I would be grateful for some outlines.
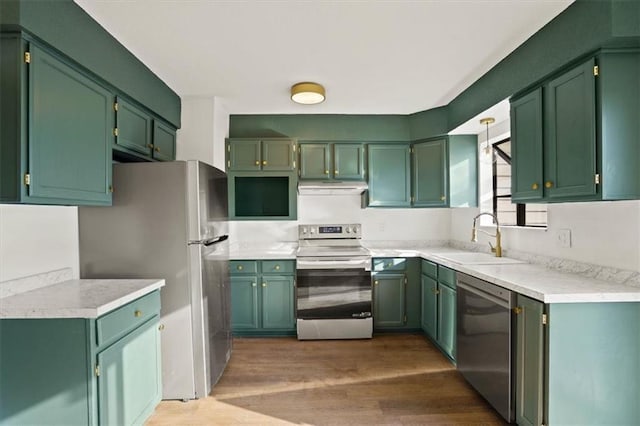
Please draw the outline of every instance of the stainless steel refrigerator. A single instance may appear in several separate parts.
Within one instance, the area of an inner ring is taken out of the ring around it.
[[[199,161],[177,161],[169,162],[113,164],[113,205],[109,207],[80,207],[78,211],[79,220],[80,278],[164,278],[167,284],[161,290],[161,327],[163,399],[193,399],[207,396],[222,374],[231,354],[230,297],[228,258],[227,179],[224,172]]]

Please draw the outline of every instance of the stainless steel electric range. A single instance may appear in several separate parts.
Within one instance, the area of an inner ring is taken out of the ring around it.
[[[340,339],[371,338],[373,328],[372,305],[371,258],[369,251],[361,245],[362,228],[360,224],[332,224],[330,225],[299,225],[299,247],[297,253],[297,294],[296,298],[297,316],[297,332],[299,340],[316,339]]]

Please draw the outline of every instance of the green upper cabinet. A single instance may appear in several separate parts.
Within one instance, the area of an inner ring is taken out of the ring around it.
[[[368,205],[375,207],[410,207],[411,203],[410,147],[407,143],[393,143],[391,144],[369,144],[368,149],[369,183]]]
[[[537,88],[521,97],[514,98],[511,103],[511,126],[513,154],[512,192],[514,201],[549,202],[631,199],[640,198],[640,128],[637,124],[640,111],[640,52],[621,51],[605,51],[579,65],[554,76]]]
[[[159,161],[171,161],[175,160],[176,152],[176,130],[170,126],[163,123],[155,119],[153,130],[153,158]]]
[[[51,204],[111,204],[111,151],[114,117],[112,94],[58,57],[31,43],[28,84],[27,145],[20,151],[28,153],[28,160],[22,164],[25,175],[30,177],[24,180],[26,187],[24,201]]]
[[[290,139],[227,139],[227,169],[230,171],[290,171],[295,170],[296,166],[295,158],[296,144],[294,140]]]
[[[365,176],[364,157],[365,145],[360,143],[300,143],[300,179],[327,180],[334,179],[341,180],[363,180]]]
[[[439,139],[437,140],[415,144],[412,149],[413,157],[413,194],[412,201],[414,206],[425,207],[447,207],[448,179],[448,162],[447,143],[446,139]]]
[[[116,127],[118,130],[116,138],[116,145],[122,147],[126,148],[142,155],[151,156],[153,146],[152,143],[152,117],[141,109],[128,102],[123,99],[118,98],[116,102]]]

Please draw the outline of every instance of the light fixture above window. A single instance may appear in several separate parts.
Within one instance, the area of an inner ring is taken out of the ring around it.
[[[294,102],[307,105],[322,103],[325,99],[325,90],[323,86],[319,84],[311,82],[302,82],[296,84],[291,87],[291,98]]]

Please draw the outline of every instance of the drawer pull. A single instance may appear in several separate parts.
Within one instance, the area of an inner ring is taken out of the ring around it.
[[[280,265],[275,265],[275,270],[280,270]]]
[[[242,269],[243,271],[243,265],[238,265],[237,268],[237,270],[241,271]]]
[[[545,183],[545,188],[552,188],[553,184],[553,182],[552,181],[548,181],[546,182]]]
[[[531,187],[533,191],[534,190],[537,190],[539,186],[538,185],[537,183],[533,183]]]
[[[142,312],[140,310],[136,310],[134,313],[134,316],[137,318],[142,316]]]

